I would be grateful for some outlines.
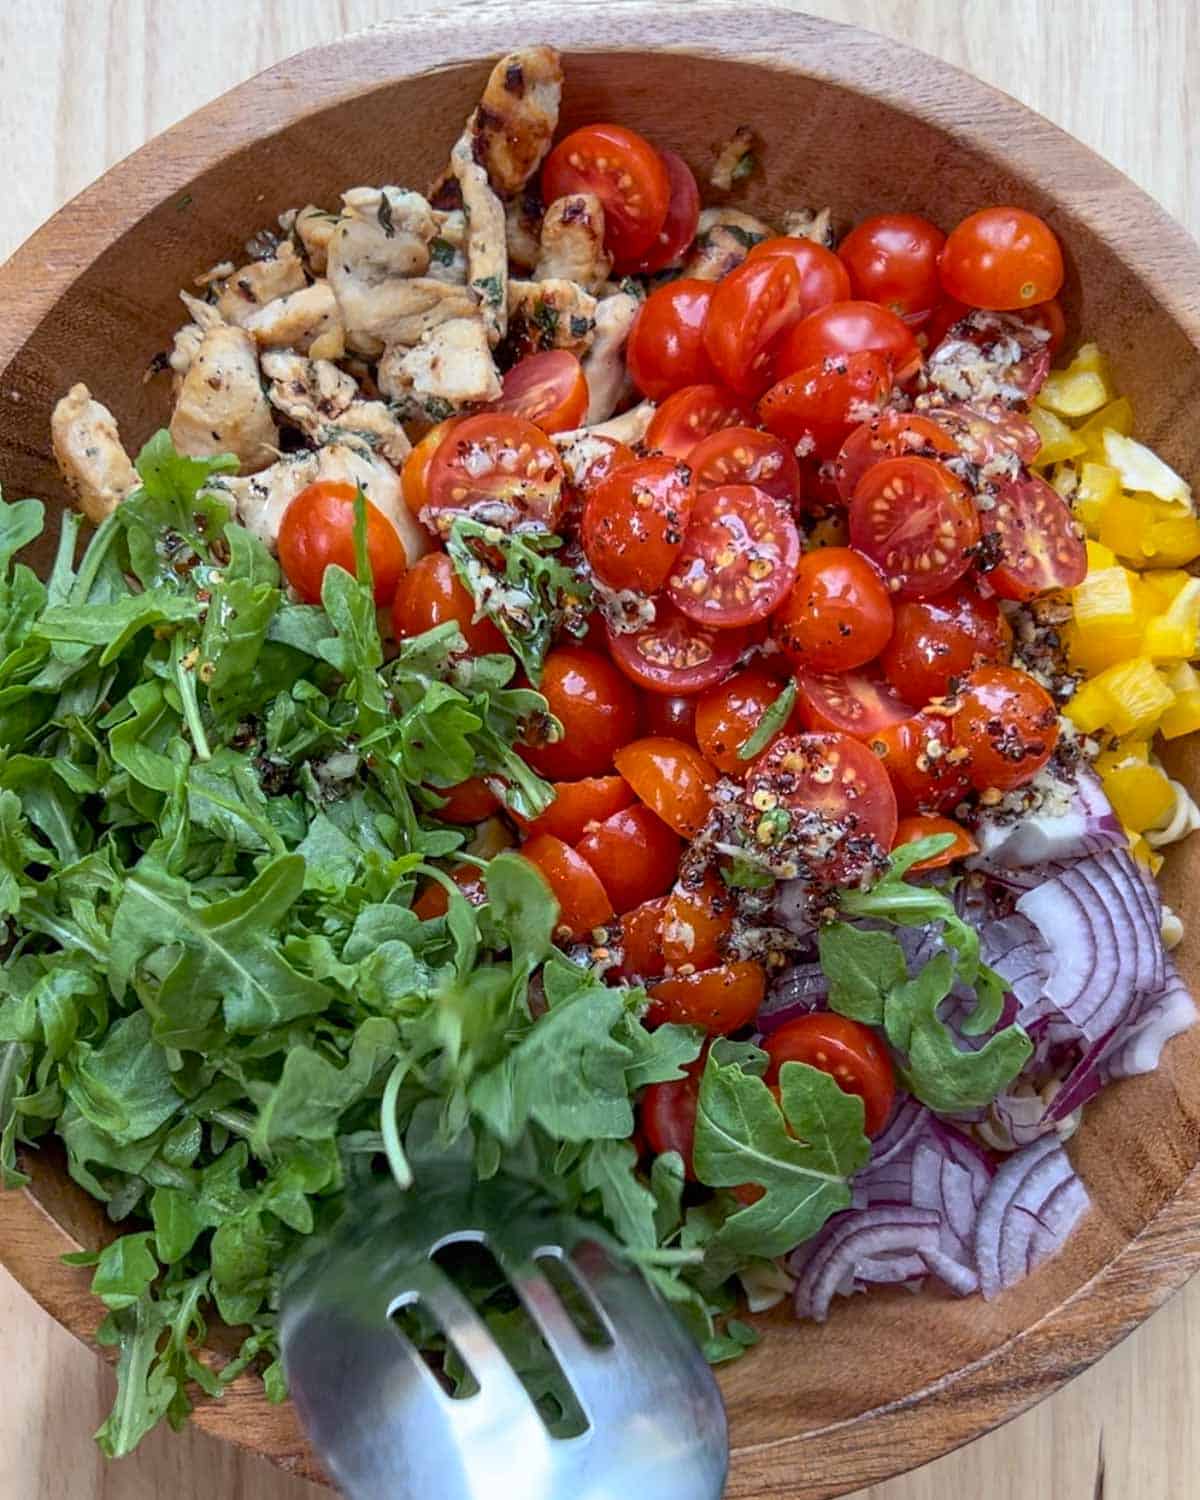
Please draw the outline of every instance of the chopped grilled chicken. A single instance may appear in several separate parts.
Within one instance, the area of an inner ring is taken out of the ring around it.
[[[319,279],[311,285],[281,297],[261,308],[244,321],[244,326],[253,336],[260,348],[289,348],[302,352],[310,352],[319,345],[317,352],[324,357],[338,358],[344,353],[345,339],[338,303],[327,281]]]
[[[180,328],[175,334],[168,362],[174,377],[174,393],[177,397],[183,379],[200,349],[205,335],[210,329],[222,326],[224,321],[216,306],[182,290],[180,296],[191,315],[191,321]]]
[[[363,353],[377,355],[392,338],[396,299],[407,278],[423,278],[430,262],[429,245],[438,231],[428,202],[418,194],[392,187],[357,187],[343,195],[344,210],[335,227],[328,249],[328,280],[339,305],[349,345]]]
[[[106,407],[94,399],[86,385],[78,382],[56,403],[51,420],[52,447],[59,469],[79,508],[89,520],[98,525],[141,481],[121,442],[116,420]]]
[[[427,335],[417,347],[410,349],[390,349],[380,364],[378,374],[380,389],[385,395],[408,406],[417,415],[447,415],[447,407],[455,410],[497,399],[502,389],[485,327],[477,316],[447,321]]]
[[[830,249],[834,247],[835,237],[832,220],[832,210],[827,207],[819,211],[807,209],[790,210],[784,213],[782,221],[783,234],[793,237],[810,239]]]
[[[243,473],[263,468],[273,460],[278,435],[261,385],[257,353],[253,338],[245,330],[225,324],[208,329],[181,383],[169,427],[170,437],[178,451],[197,457],[230,452],[237,456]]]
[[[625,349],[629,334],[642,301],[628,292],[618,291],[598,301],[596,308],[594,339],[582,362],[589,390],[589,402],[586,421],[590,424],[604,421],[632,396],[634,388],[626,370]]]
[[[211,289],[215,294],[217,310],[225,322],[244,327],[251,316],[277,299],[305,288],[306,282],[303,262],[290,241],[283,241],[272,258],[255,261],[211,282]]]
[[[451,285],[425,276],[396,282],[381,291],[376,299],[376,325],[381,331],[379,338],[385,351],[415,347],[424,336],[448,321],[469,318],[479,321],[479,309],[475,298],[468,287]]]
[[[409,440],[384,402],[362,400],[356,381],[328,360],[284,352],[270,352],[263,355],[262,368],[270,383],[268,394],[271,404],[318,446],[341,440],[358,439],[396,465],[401,464],[410,450]]]
[[[467,121],[464,138],[470,157],[482,165],[495,192],[506,200],[517,195],[533,177],[549,149],[557,125],[562,92],[563,74],[559,54],[548,46],[535,46],[503,56],[492,70],[480,102]]]
[[[466,252],[469,284],[478,301],[479,309],[491,343],[494,347],[504,336],[507,324],[507,298],[508,264],[505,215],[502,203],[491,187],[486,170],[474,157],[469,128],[456,144],[451,154],[451,168],[460,185],[467,226]]]
[[[433,216],[437,225],[437,233],[430,245],[431,257],[427,277],[458,286],[466,285],[468,277],[466,250],[467,232],[466,214],[462,209],[450,211],[433,210]]]
[[[657,408],[655,403],[647,400],[621,414],[606,421],[554,434],[553,441],[561,451],[589,437],[604,436],[632,446],[640,442],[645,434]]]
[[[773,236],[774,231],[769,225],[749,214],[727,207],[713,207],[701,211],[693,253],[683,269],[683,276],[709,280],[719,280],[743,261],[756,242]]]
[[[575,282],[562,279],[536,281],[510,280],[508,289],[509,338],[507,347],[514,357],[546,349],[563,348],[581,355],[592,343],[597,305],[596,299]]]
[[[720,191],[730,191],[736,182],[749,176],[754,167],[757,142],[755,133],[749,125],[740,125],[720,150],[709,179],[712,186]]]
[[[309,204],[303,208],[280,215],[280,225],[299,243],[311,271],[316,275],[322,275],[326,272],[329,247],[338,221],[338,215]]]
[[[534,193],[525,193],[505,204],[507,244],[510,270],[528,274],[532,272],[542,253],[540,239],[542,219],[541,204]]]
[[[532,276],[532,280],[567,279],[577,283],[590,293],[597,293],[608,278],[612,265],[612,257],[604,249],[605,216],[601,200],[593,194],[579,193],[561,197],[550,204],[546,210],[542,225],[539,257]]]

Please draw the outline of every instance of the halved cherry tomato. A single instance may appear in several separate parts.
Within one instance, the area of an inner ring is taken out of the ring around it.
[[[549,711],[563,724],[563,739],[542,745],[518,745],[518,752],[542,775],[553,780],[571,780],[601,775],[611,769],[614,752],[636,735],[638,719],[637,695],[622,675],[601,654],[567,645],[548,652],[538,689],[547,699]]]
[[[929,318],[919,331],[918,338],[923,344],[927,355],[940,344],[953,327],[967,316],[972,311],[970,307],[954,298],[946,297],[934,306]]]
[[[672,459],[652,457],[621,467],[589,492],[581,525],[581,541],[588,560],[597,577],[610,588],[653,593],[664,583],[681,549],[693,509],[693,493],[688,469]]]
[[[652,274],[676,262],[695,238],[700,210],[700,194],[693,172],[678,154],[668,149],[663,149],[660,154],[668,175],[669,187],[669,201],[665,218],[655,243],[636,266],[636,274]]]
[[[649,255],[665,222],[672,189],[667,167],[658,151],[646,139],[630,129],[609,122],[582,127],[568,134],[547,157],[542,169],[542,197],[547,204],[564,195],[585,192],[599,196],[605,212],[605,243],[621,269],[632,270],[643,256]]]
[[[827,358],[785,376],[767,391],[758,404],[758,417],[769,430],[786,441],[822,459],[834,457],[852,429],[881,408],[891,389],[888,359],[878,352],[862,352]]]
[[[696,497],[689,526],[667,582],[667,590],[673,604],[692,619],[721,628],[747,625],[766,618],[786,595],[795,579],[801,553],[799,534],[787,504],[750,485],[730,485],[709,489]]]
[[[1057,744],[1060,730],[1058,712],[1050,696],[1030,674],[1010,666],[984,666],[971,673],[964,682],[959,710],[954,719],[955,740],[969,752],[969,773],[972,784],[982,790],[994,787],[1006,791],[1029,782],[1049,759]]]
[[[320,604],[325,569],[336,564],[352,575],[356,572],[354,533],[356,485],[343,482],[319,479],[299,492],[285,510],[280,524],[277,543],[280,564],[287,581],[307,604]],[[369,499],[365,501],[367,550],[373,577],[375,603],[390,605],[407,564],[406,552],[396,528]]]
[[[490,409],[522,417],[547,434],[573,429],[582,422],[586,414],[589,397],[587,381],[577,355],[562,348],[534,353],[522,359],[504,374],[501,395]]]
[[[620,774],[554,783],[555,799],[539,817],[527,823],[517,818],[528,837],[546,832],[574,846],[592,824],[600,822],[633,803],[635,799],[632,789]]]
[[[541,833],[522,845],[521,854],[541,872],[559,905],[559,926],[572,941],[585,941],[597,928],[603,928],[614,916],[613,904],[600,879],[585,857],[563,841],[551,835]]]
[[[913,332],[900,317],[875,303],[861,300],[844,300],[819,309],[794,325],[777,345],[775,363],[777,376],[782,377],[818,364],[829,358],[865,352],[879,353],[887,357],[895,383],[903,384],[920,369],[921,355]]]
[[[619,915],[668,891],[674,880],[683,846],[674,832],[646,806],[635,803],[590,828],[574,847],[595,871]]]
[[[888,592],[876,566],[851,548],[820,548],[802,556],[794,585],[773,616],[773,632],[783,649],[802,667],[820,673],[846,671],[875,659],[892,633],[893,609]]]
[[[1061,247],[1055,234],[1040,217],[1016,207],[994,207],[972,214],[958,224],[946,242],[939,261],[942,286],[948,295],[975,307],[1002,311],[1029,307],[1057,296],[1065,277]]]
[[[1022,463],[1031,463],[1041,448],[1041,437],[1031,422],[1018,412],[996,401],[972,406],[961,402],[952,402],[928,408],[928,416],[954,443],[962,457],[991,473],[1003,470],[1011,464],[1013,454]]]
[[[913,454],[937,459],[954,457],[959,451],[953,437],[931,416],[888,409],[853,430],[843,444],[833,465],[838,494],[845,504],[850,501],[860,479],[872,466],[886,459]]]
[[[693,745],[697,743],[696,727],[697,698],[678,695],[668,697],[658,693],[647,693],[642,702],[642,719],[645,730],[652,735],[664,735]]]
[[[687,839],[695,838],[707,821],[711,804],[711,790],[717,779],[716,773],[697,749],[679,740],[657,735],[636,740],[618,751],[614,757],[617,768],[639,798],[673,830]]]
[[[412,906],[413,912],[422,922],[445,915],[449,907],[448,893],[440,882],[430,879],[422,888]],[[472,905],[482,905],[488,899],[482,872],[477,865],[462,864],[449,872],[452,879]]]
[[[660,981],[648,989],[652,1003],[646,1019],[649,1025],[668,1023],[697,1026],[714,1035],[730,1034],[749,1024],[757,1014],[766,993],[766,976],[762,966],[749,960],[724,964],[696,973],[676,976]]]
[[[754,827],[759,827],[763,817],[782,810],[791,821],[784,835],[796,840],[798,851],[814,877],[834,884],[860,875],[881,850],[890,850],[897,820],[896,797],[879,760],[866,746],[846,735],[808,733],[783,737],[755,761],[747,781],[745,795]]]
[[[672,392],[686,386],[713,382],[718,378],[705,350],[703,331],[716,284],[711,281],[681,277],[652,291],[637,313],[625,348],[628,371],[638,389],[653,401],[661,401]]]
[[[948,717],[923,711],[908,719],[881,729],[871,736],[868,743],[891,779],[900,811],[905,814],[942,811],[956,806],[970,789],[971,782],[965,759],[955,745],[955,721]]]
[[[421,512],[422,523],[439,534],[447,534],[455,515],[472,512],[504,528],[529,519],[553,530],[563,503],[563,470],[556,448],[539,428],[519,417],[489,411],[458,422],[436,451],[428,470],[428,502]]]
[[[774,671],[759,662],[755,662],[701,695],[696,704],[696,729],[698,743],[708,761],[724,774],[740,778],[746,774],[752,762],[739,756],[739,749],[758,727],[764,714],[778,698],[784,687],[784,682]]]
[[[500,803],[485,780],[479,777],[473,777],[450,788],[432,788],[436,793],[445,799],[443,806],[437,809],[435,815],[442,821],[458,825],[466,825],[478,823],[499,809]]]
[[[881,305],[904,319],[929,313],[942,298],[937,262],[947,237],[936,225],[914,213],[887,213],[862,220],[841,243],[837,252],[847,267],[854,297]]]
[[[804,314],[800,275],[791,256],[769,256],[744,261],[717,283],[704,331],[705,346],[713,365],[730,389],[749,399],[760,395],[771,383],[772,345]]]
[[[639,1102],[639,1118],[650,1149],[656,1156],[672,1152],[682,1156],[686,1177],[695,1181],[693,1155],[694,1137],[701,1078],[704,1062],[703,1057],[686,1066],[686,1077],[650,1085],[644,1091]]]
[[[665,971],[665,961],[662,949],[662,924],[669,897],[661,896],[636,906],[620,917],[622,961],[615,973],[617,977],[626,980],[642,980],[660,977]]]
[[[846,268],[837,255],[813,240],[794,236],[776,236],[758,242],[750,250],[747,260],[785,257],[793,263],[800,278],[800,317],[805,316],[831,303],[848,299],[851,295],[849,278]]]
[[[782,1066],[790,1061],[805,1064],[829,1074],[843,1091],[863,1099],[865,1132],[870,1137],[882,1130],[890,1116],[896,1093],[894,1068],[884,1042],[871,1028],[834,1012],[816,1012],[798,1017],[773,1031],[762,1043],[771,1060],[766,1077],[768,1084],[778,1084]]]
[[[807,730],[848,734],[855,739],[866,740],[882,729],[912,716],[913,709],[901,700],[890,684],[869,672],[853,671],[840,674],[819,674],[798,669],[794,675],[797,686],[797,703],[795,718]]]
[[[1019,314],[1022,320],[1031,326],[1045,331],[1049,336],[1047,347],[1052,356],[1062,348],[1066,340],[1066,318],[1060,302],[1056,297],[1046,301],[1021,310]]]
[[[955,841],[938,854],[909,866],[910,873],[923,873],[947,866],[977,852],[978,845],[973,836],[959,823],[940,815],[916,815],[901,818],[898,824],[893,849],[932,836],[950,834]]]
[[[629,679],[650,691],[665,694],[695,694],[714,684],[726,675],[748,643],[747,631],[720,629],[690,620],[661,596],[655,601],[656,621],[634,633],[609,632],[609,646],[616,664]]]
[[[432,427],[413,447],[404,461],[401,477],[402,491],[407,508],[419,521],[422,511],[428,503],[428,477],[432,459],[446,437],[465,418],[459,417],[450,417]]]
[[[1088,569],[1086,548],[1082,532],[1065,501],[1047,481],[1037,475],[1027,474],[1021,479],[1000,481],[992,508],[985,513],[983,557],[999,559],[986,575],[991,587],[1003,598],[1027,601],[1051,590],[1073,588],[1082,582]]]
[[[729,889],[718,875],[710,869],[699,884],[692,886],[678,881],[667,898],[661,926],[662,951],[666,965],[675,972],[701,971],[720,963],[724,957],[723,941],[733,925],[734,901]]]
[[[1035,398],[1047,378],[1051,364],[1049,344],[1041,331],[1017,314],[971,308],[929,355],[928,370],[930,384],[963,397],[973,406],[1024,406]]]
[[[980,537],[980,519],[966,486],[946,468],[930,459],[910,456],[886,460],[869,469],[858,483],[848,511],[851,545],[871,559],[883,572],[892,593],[901,598],[934,596],[948,589],[970,568]]]
[[[627,445],[607,436],[590,433],[563,448],[561,455],[564,471],[564,503],[559,529],[568,534],[578,526],[588,494],[619,468],[636,461],[636,454]]]
[[[954,692],[954,683],[980,664],[1009,661],[1012,649],[1012,629],[993,599],[986,599],[969,586],[962,583],[932,600],[901,600],[895,606],[895,628],[891,639],[881,654],[880,664],[889,682],[911,702],[922,703]]]
[[[729,484],[748,484],[794,506],[801,496],[801,479],[799,465],[792,451],[776,437],[752,427],[726,427],[698,443],[688,458],[694,488],[698,492]]]
[[[453,621],[458,624],[469,652],[476,656],[505,652],[505,640],[492,620],[485,616],[475,619],[475,606],[470,594],[460,580],[448,555],[443,552],[433,552],[419,559],[399,580],[392,606],[392,629],[398,639],[414,637],[438,625]]]
[[[716,384],[697,384],[677,390],[661,404],[651,420],[643,441],[646,450],[686,461],[701,440],[722,429],[745,424],[749,418],[738,398],[731,392]]]

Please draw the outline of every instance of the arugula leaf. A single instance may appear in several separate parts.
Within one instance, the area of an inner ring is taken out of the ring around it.
[[[883,1022],[885,1002],[893,987],[908,979],[903,950],[897,940],[886,933],[862,930],[844,922],[834,922],[823,927],[818,934],[819,961],[829,984],[829,1002],[831,1009],[866,1024],[877,1025]]]
[[[737,749],[738,758],[743,761],[752,759],[763,751],[776,734],[783,729],[792,714],[797,694],[797,683],[793,676],[764,712],[752,733]]]

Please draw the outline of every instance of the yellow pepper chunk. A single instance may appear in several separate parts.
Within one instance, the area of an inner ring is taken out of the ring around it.
[[[1120,477],[1118,472],[1110,466],[1087,459],[1079,468],[1073,490],[1069,497],[1076,515],[1091,535],[1098,536],[1105,508],[1120,492]]]
[[[1119,397],[1092,415],[1075,430],[1077,436],[1084,444],[1089,457],[1103,464],[1106,460],[1102,434],[1107,430],[1115,431],[1125,436],[1132,434],[1134,419],[1132,406],[1127,397]]]
[[[1093,767],[1097,774],[1102,777],[1114,770],[1136,764],[1148,764],[1151,744],[1146,739],[1127,738],[1114,742],[1110,748],[1102,752],[1093,763]]]
[[[1194,576],[1183,569],[1153,568],[1140,574],[1143,598],[1149,607],[1156,610],[1169,608],[1183,589],[1194,580]]]
[[[1147,764],[1135,764],[1111,770],[1103,778],[1104,789],[1117,815],[1126,828],[1140,834],[1146,829],[1163,824],[1171,812],[1175,799],[1168,778],[1158,767]]]
[[[1117,560],[1116,555],[1112,550],[1095,540],[1089,539],[1086,543],[1086,548],[1089,571],[1107,569],[1116,565]]]
[[[1064,707],[1063,712],[1081,733],[1092,734],[1106,724],[1113,708],[1112,701],[1098,680],[1094,679],[1081,685]]]
[[[1136,625],[1138,617],[1137,576],[1125,567],[1114,565],[1090,570],[1085,578],[1072,592],[1074,620],[1081,634],[1093,630],[1117,628],[1123,625]]]
[[[1157,661],[1183,661],[1196,655],[1200,636],[1200,579],[1191,578],[1177,593],[1164,613],[1151,618],[1147,623],[1144,635],[1144,653]]]
[[[1062,417],[1077,419],[1090,415],[1105,405],[1112,397],[1102,375],[1095,370],[1081,369],[1075,360],[1066,370],[1051,372],[1038,395],[1037,405],[1044,407]]]
[[[1035,403],[1029,413],[1029,419],[1041,438],[1041,447],[1033,462],[1039,468],[1074,457],[1085,452],[1087,445],[1064,421],[1050,410]]]
[[[1200,518],[1181,512],[1178,507],[1147,494],[1119,494],[1107,503],[1100,514],[1098,532],[1100,540],[1118,555],[1136,566],[1176,567],[1200,555]]]
[[[1159,723],[1159,730],[1165,739],[1173,739],[1200,730],[1200,675],[1190,663],[1182,662],[1171,669],[1167,676],[1167,683],[1175,695],[1175,702],[1163,715]]]
[[[1164,712],[1175,702],[1175,694],[1147,657],[1136,657],[1106,669],[1088,685],[1100,689],[1112,705],[1106,721],[1116,733],[1151,732]]]
[[[1094,342],[1089,342],[1080,346],[1071,363],[1070,370],[1090,371],[1099,374],[1109,388],[1112,384],[1107,361],[1098,344]]]
[[[1163,863],[1163,856],[1157,853],[1149,844],[1144,837],[1139,834],[1130,836],[1130,851],[1135,860],[1150,870],[1153,875],[1157,875]]]

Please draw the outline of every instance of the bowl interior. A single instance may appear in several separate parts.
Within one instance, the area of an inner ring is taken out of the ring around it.
[[[1022,157],[1021,143],[998,137],[987,152],[904,109],[790,66],[702,55],[698,52],[577,51],[566,56],[565,125],[605,118],[620,120],[681,151],[704,183],[719,144],[743,121],[750,121],[764,142],[760,169],[733,201],[772,220],[790,207],[831,205],[840,225],[885,207],[925,212],[946,226],[985,203],[1017,202],[1044,214],[1059,232],[1070,257],[1065,301],[1073,335],[1097,339],[1110,357],[1120,389],[1134,399],[1139,434],[1200,484],[1200,427],[1179,417],[1200,407],[1200,355],[1139,274],[1057,197],[1053,150],[1029,148],[1029,176],[1011,164]],[[165,377],[142,378],[184,316],[177,291],[218,259],[237,258],[243,241],[283,210],[310,202],[335,208],[341,190],[364,181],[424,185],[438,171],[487,74],[488,63],[470,63],[372,86],[275,129],[161,201],[82,272],[19,348],[0,385],[0,475],[6,494],[65,498],[49,454],[48,417],[56,396],[79,378],[115,410],[128,443],[136,448],[168,417],[170,392]],[[1176,1193],[1196,1162],[1200,1090],[1200,1032],[1176,1041],[1158,1074],[1112,1088],[1090,1110],[1073,1152],[1096,1204],[1064,1254],[996,1304],[881,1292],[840,1305],[826,1327],[802,1326],[777,1313],[762,1346],[722,1376],[738,1449],[776,1444],[904,1401],[999,1350],[1085,1285]],[[1194,850],[1173,850],[1164,876],[1167,899],[1185,914],[1200,914],[1192,877]],[[69,1206],[74,1190],[60,1182],[40,1192],[51,1213],[86,1238],[96,1222]],[[976,1430],[1014,1409],[997,1392]],[[1195,980],[1198,948],[1184,945],[1183,968]],[[896,1453],[875,1469],[886,1473],[912,1460]],[[1115,191],[1120,179],[1101,172],[1096,192]],[[736,1465],[731,1494],[768,1493],[741,1486]],[[1193,784],[1192,756],[1178,763]]]

